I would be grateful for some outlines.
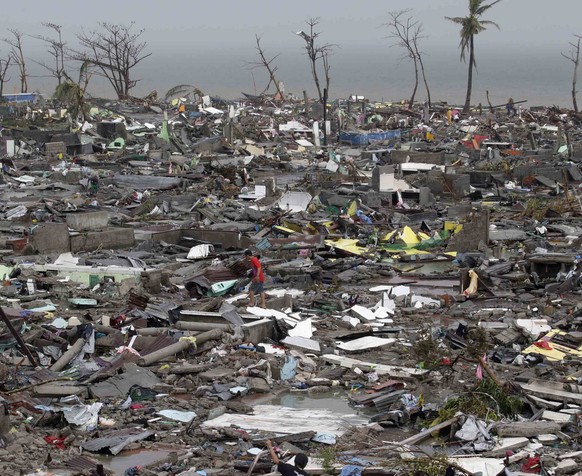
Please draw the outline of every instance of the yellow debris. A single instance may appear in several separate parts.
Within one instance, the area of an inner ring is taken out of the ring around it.
[[[357,204],[355,200],[353,200],[348,207],[347,211],[346,209],[346,214],[351,217],[355,215],[356,215],[357,209]]]
[[[444,226],[444,231],[449,232],[455,234],[462,230],[464,225],[449,221],[445,221]]]
[[[357,255],[362,255],[370,250],[366,249],[368,248],[361,247],[357,245],[358,240],[354,239],[339,239],[341,240],[334,241],[330,240],[326,240],[325,243],[327,245],[343,251]]]
[[[582,357],[582,345],[575,348],[570,348],[552,341],[553,337],[566,335],[568,333],[555,329],[547,333],[543,338],[538,340],[548,341],[552,349],[550,350],[545,349],[532,344],[532,345],[523,350],[522,354],[536,353],[545,356],[548,360],[555,361],[562,361],[567,355],[574,356],[579,358]]]
[[[412,245],[420,243],[420,241],[418,237],[414,231],[409,227],[405,226],[400,233],[399,237],[404,243],[408,245]]]
[[[422,241],[425,241],[431,239],[430,235],[427,234],[422,232],[420,232],[417,234],[418,238]]]
[[[274,226],[273,228],[278,231],[280,231],[289,234],[293,234],[297,233],[296,231],[286,227],[280,226]]]

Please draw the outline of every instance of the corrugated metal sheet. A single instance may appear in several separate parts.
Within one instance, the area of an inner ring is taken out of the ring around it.
[[[48,381],[58,377],[59,373],[52,371],[48,369],[41,368],[31,372],[25,373],[25,376],[30,383],[36,384]]]
[[[145,310],[147,306],[149,301],[149,297],[147,296],[142,296],[137,294],[133,292],[130,292],[128,299],[128,304],[134,306],[139,309],[144,310]]]
[[[147,355],[177,342],[177,339],[173,337],[165,335],[158,335],[154,341],[141,352],[141,356]]]
[[[85,384],[98,381],[103,377],[108,377],[112,375],[112,372],[120,368],[129,363],[137,363],[140,357],[164,348],[176,342],[177,339],[169,336],[161,335],[155,338],[145,349],[141,351],[140,355],[127,351],[117,355],[112,361],[108,362],[99,358],[94,359],[104,367],[93,374],[83,382]]]
[[[87,470],[91,471],[96,469],[96,468],[99,463],[91,459],[84,456],[76,456],[65,462],[65,466],[73,471],[77,471],[82,472]]]
[[[103,449],[108,448],[111,453],[115,455],[122,451],[124,447],[131,443],[143,440],[155,434],[151,431],[145,431],[139,428],[129,428],[131,429],[114,430],[105,433],[105,436],[89,440],[81,444],[81,447],[86,450],[96,452]]]
[[[98,380],[102,377],[110,376],[112,372],[120,368],[124,365],[128,363],[135,363],[139,360],[140,356],[128,351],[124,351],[123,353],[119,354],[111,361],[106,361],[97,357],[95,359],[98,364],[102,366],[102,368],[94,373],[87,379],[83,382],[86,383],[94,382]]]
[[[30,411],[36,413],[42,413],[42,411],[35,408],[36,406],[41,405],[45,405],[50,404],[52,399],[42,398],[43,399],[33,397],[27,392],[19,392],[11,394],[3,394],[4,399],[8,402],[12,409],[16,409],[20,407],[25,407]]]
[[[251,268],[250,263],[246,259],[235,261],[235,262],[227,266],[232,273],[235,277],[240,277],[238,278],[246,277],[247,273]]]
[[[200,272],[185,277],[182,282],[186,283],[193,282],[198,279],[203,278],[207,280],[210,285],[219,282],[231,280],[235,280],[242,277],[236,273],[244,269],[243,276],[249,268],[235,267],[237,268],[226,267],[222,265],[217,266],[211,266]]]

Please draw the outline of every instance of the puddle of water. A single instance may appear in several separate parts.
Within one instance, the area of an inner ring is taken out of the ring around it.
[[[148,465],[164,458],[170,453],[170,450],[159,449],[153,450],[137,450],[124,451],[116,455],[92,454],[90,457],[102,464],[119,476],[123,476],[127,469],[138,465],[143,466]]]
[[[345,391],[329,392],[317,394],[308,394],[307,391],[291,391],[275,395],[261,401],[260,404],[278,405],[289,408],[302,409],[319,409],[328,410],[340,415],[351,415],[355,414],[369,417],[375,413],[373,409],[369,408],[360,408],[351,406],[347,398]]]
[[[448,260],[432,261],[423,262],[422,260],[417,261],[393,263],[392,267],[404,273],[417,274],[421,277],[424,275],[439,274],[447,274],[456,277],[458,274],[458,267]],[[418,266],[422,265],[422,267]]]

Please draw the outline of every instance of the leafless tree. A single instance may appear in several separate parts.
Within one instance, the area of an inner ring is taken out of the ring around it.
[[[577,89],[576,91],[578,69],[579,65],[580,57],[580,52],[581,42],[582,36],[578,35],[573,36],[577,39],[573,42],[570,42],[569,44],[571,48],[567,54],[562,52],[561,55],[565,58],[573,63],[573,70],[572,91],[571,91],[573,103],[573,108],[575,112],[578,112],[577,97]]]
[[[337,45],[329,44],[318,45],[317,40],[321,32],[314,31],[319,23],[319,18],[311,18],[305,21],[309,28],[309,32],[300,31],[296,33],[306,42],[304,47],[310,62],[311,70],[318,94],[320,102],[324,105],[324,88],[329,94],[330,78],[330,70],[329,57]],[[325,85],[322,89],[319,75],[319,68],[323,71]],[[321,63],[321,67],[319,67],[318,63]]]
[[[251,69],[264,68],[267,72],[269,76],[269,82],[261,94],[265,94],[269,89],[272,83],[275,87],[277,92],[277,99],[284,99],[284,93],[279,82],[276,78],[275,74],[278,70],[278,67],[274,63],[279,56],[278,54],[268,60],[265,51],[261,45],[261,36],[255,34],[256,44],[255,50],[256,49],[259,55],[259,61],[247,64]]]
[[[389,12],[390,20],[384,24],[390,31],[388,38],[395,40],[393,46],[401,47],[404,51],[402,59],[407,59],[413,63],[415,75],[415,80],[413,89],[409,103],[409,108],[413,105],[418,88],[419,78],[419,72],[421,69],[428,96],[429,92],[421,53],[418,47],[419,40],[423,38],[422,33],[422,24],[414,19],[410,14],[410,10],[402,10],[400,11]]]
[[[148,43],[140,40],[145,30],[134,30],[134,22],[127,25],[122,25],[98,22],[100,29],[88,33],[82,32],[76,36],[85,50],[72,52],[71,59],[83,62],[87,61],[96,66],[101,75],[109,81],[119,99],[127,98],[131,89],[139,82],[131,76],[133,68],[152,54],[145,51]]]
[[[47,51],[51,59],[51,64],[47,64],[46,62],[34,61],[52,74],[50,75],[57,79],[57,86],[60,86],[65,77],[66,51],[66,45],[62,37],[62,27],[63,26],[48,22],[43,22],[41,25],[54,31],[57,37],[50,37],[42,35],[37,35],[33,37],[42,41],[47,45]]]
[[[24,34],[17,30],[10,29],[8,30],[12,35],[12,37],[3,39],[4,42],[11,46],[10,57],[11,55],[12,62],[16,64],[19,70],[19,75],[21,88],[21,93],[26,93],[28,90],[28,76],[26,68],[26,63],[23,50],[23,40]]]
[[[424,65],[423,57],[424,53],[420,50],[418,44],[420,39],[424,37],[422,34],[423,26],[420,22],[417,35],[413,35],[413,43],[415,54],[416,55],[425,87],[427,95],[427,99],[429,108],[432,106],[430,90],[427,79],[426,72]]]
[[[6,77],[8,69],[11,64],[12,58],[10,54],[8,54],[8,56],[4,59],[0,59],[0,98],[2,97],[3,93],[4,84],[10,80],[11,79]]]

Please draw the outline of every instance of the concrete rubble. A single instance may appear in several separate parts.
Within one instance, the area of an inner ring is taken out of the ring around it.
[[[574,474],[582,470],[582,170],[582,117],[558,108],[522,108],[510,118],[497,109],[451,122],[448,104],[433,104],[430,113],[390,103],[335,101],[328,107],[329,124],[322,124],[316,104],[251,96],[237,102],[205,97],[199,101],[92,101],[88,122],[78,124],[52,104],[29,107],[25,115],[5,115],[1,124],[0,240],[2,244],[0,304],[0,474],[242,475],[271,473],[273,467],[264,443],[271,438],[285,455],[307,453],[309,474]],[[266,273],[266,309],[248,300],[250,266],[243,253],[248,249],[259,256]]]

